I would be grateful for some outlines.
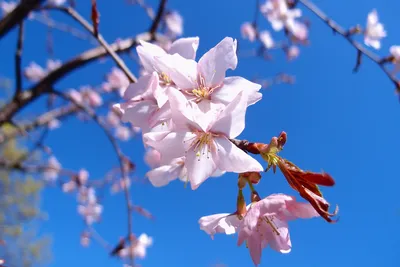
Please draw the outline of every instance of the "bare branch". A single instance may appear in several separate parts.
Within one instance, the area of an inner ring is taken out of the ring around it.
[[[154,35],[155,31],[156,32],[161,21],[164,13],[167,2],[167,0],[160,0],[160,1],[157,13],[149,30],[150,34]]]
[[[124,62],[113,49],[111,49],[110,45],[105,41],[101,34],[96,31],[90,23],[86,20],[75,10],[71,7],[60,7],[48,6],[43,8],[48,9],[53,9],[62,11],[70,16],[79,23],[88,31],[93,34],[93,35],[104,48],[110,55],[118,66],[125,74],[131,82],[136,82],[137,78],[131,73],[129,69]]]
[[[15,97],[21,92],[22,88],[22,71],[21,67],[22,53],[24,38],[24,24],[22,21],[19,26],[17,45],[15,56],[15,66],[16,84],[16,88],[14,97]]]
[[[334,32],[339,34],[349,42],[358,52],[357,61],[361,58],[361,54],[365,56],[377,64],[384,72],[387,76],[394,84],[397,90],[399,90],[399,83],[395,76],[380,62],[382,61],[379,56],[372,52],[356,41],[352,39],[352,36],[348,34],[348,31],[346,30],[333,20],[330,18],[321,10],[311,2],[307,0],[298,0],[298,2],[302,4],[318,17],[320,19],[326,23]],[[358,70],[360,63],[357,62],[355,69]]]
[[[128,171],[126,167],[126,159],[112,134],[107,127],[93,110],[88,107],[82,105],[76,101],[68,95],[58,91],[54,90],[53,91],[54,94],[72,103],[87,114],[87,115],[91,117],[95,123],[99,125],[99,126],[103,131],[106,135],[113,147],[118,157],[122,176],[121,179],[125,180],[128,176]],[[132,203],[129,188],[125,186],[124,189],[124,193],[126,202],[128,218],[127,217],[128,237],[133,235],[132,227],[133,223],[131,212],[132,208]],[[131,266],[134,266],[134,258],[132,254],[130,258],[131,262]]]
[[[30,12],[39,6],[43,0],[22,0],[18,6],[11,12],[4,17],[0,22],[0,40],[4,36],[12,29],[26,18]]]
[[[18,112],[37,98],[43,94],[51,91],[51,86],[69,73],[93,61],[103,57],[109,54],[103,46],[99,46],[99,47],[91,49],[70,60],[51,72],[34,86],[20,94],[17,98],[4,106],[0,110],[0,126],[7,122]],[[139,40],[150,41],[152,37],[147,32],[137,35],[136,37],[116,42],[110,45],[110,49],[117,53],[124,53],[128,52],[139,43]],[[163,39],[160,34],[160,39]]]

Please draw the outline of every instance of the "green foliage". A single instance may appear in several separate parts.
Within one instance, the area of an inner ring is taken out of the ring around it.
[[[51,238],[42,235],[39,231],[40,222],[47,216],[40,209],[41,194],[43,187],[43,183],[39,180],[30,175],[18,172],[14,172],[9,170],[0,169],[0,240],[5,241],[5,245],[0,246],[0,258],[5,259],[7,266],[24,267],[28,267],[41,265],[45,263],[51,258],[50,250]],[[18,161],[26,152],[14,139],[4,144],[0,144],[0,156],[6,160],[11,162]],[[11,131],[11,127],[3,127],[2,131]]]

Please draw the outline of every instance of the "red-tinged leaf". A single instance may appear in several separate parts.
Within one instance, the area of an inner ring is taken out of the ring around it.
[[[97,4],[96,0],[92,0],[91,16],[93,27],[95,37],[96,36],[98,35],[99,31],[98,31],[100,19],[100,15],[97,8]]]
[[[334,186],[335,184],[335,182],[333,178],[327,173],[318,173],[310,172],[306,171],[308,172],[302,172],[299,176],[303,179],[309,182],[320,185],[325,186]]]

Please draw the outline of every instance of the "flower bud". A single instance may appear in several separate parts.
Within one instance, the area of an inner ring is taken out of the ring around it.
[[[246,209],[246,204],[242,190],[240,189],[238,193],[237,200],[237,209],[236,214],[241,215],[239,216],[243,216],[245,215],[247,210]]]

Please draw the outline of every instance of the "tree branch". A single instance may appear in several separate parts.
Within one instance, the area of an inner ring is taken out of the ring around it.
[[[124,62],[105,40],[102,36],[101,34],[95,32],[95,31],[92,25],[86,20],[74,9],[70,7],[62,7],[46,6],[45,9],[53,9],[61,11],[69,15],[76,21],[81,24],[84,28],[92,34],[110,55],[118,66],[125,74],[131,82],[135,82],[138,80],[137,79],[131,72]]]
[[[38,97],[47,92],[51,92],[51,86],[69,73],[93,61],[108,55],[108,53],[103,46],[98,46],[100,47],[93,48],[66,62],[58,68],[51,72],[34,86],[27,90],[21,93],[18,97],[7,104],[0,109],[0,126],[7,122],[20,110],[32,102]],[[115,53],[124,53],[129,51],[139,43],[139,40],[150,41],[152,36],[147,32],[138,35],[134,38],[124,40],[111,44],[110,47]],[[160,34],[160,39],[163,39]]]
[[[22,71],[21,67],[22,53],[24,37],[24,24],[22,21],[19,26],[18,36],[17,45],[15,56],[15,67],[16,83],[16,87],[14,97],[18,97],[16,96],[21,92],[22,88]]]
[[[349,35],[347,30],[346,30],[333,20],[330,18],[321,10],[311,2],[307,0],[298,0],[298,2],[302,4],[313,13],[336,33],[340,34],[344,38],[357,50],[357,61],[355,69],[357,71],[361,63],[361,54],[367,57],[378,65],[392,82],[393,82],[397,90],[399,90],[400,86],[398,81],[394,75],[388,70],[382,62],[381,58],[379,56],[372,52],[356,41]]]
[[[43,0],[22,0],[18,6],[11,12],[5,16],[1,21],[0,19],[0,40],[4,36],[12,29],[18,24],[22,22],[29,14],[29,13],[40,5]]]
[[[167,2],[167,0],[160,0],[158,9],[157,13],[149,30],[149,31],[152,36],[155,34],[162,19],[163,13],[164,13]]]

